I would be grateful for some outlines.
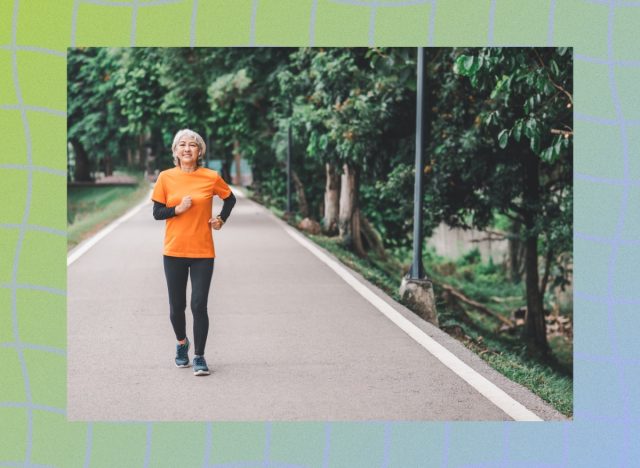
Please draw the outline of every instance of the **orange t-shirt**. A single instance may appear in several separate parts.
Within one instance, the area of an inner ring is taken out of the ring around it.
[[[166,220],[166,228],[164,242],[164,255],[177,257],[200,258],[215,258],[212,230],[207,222],[212,216],[212,202],[214,194],[225,200],[232,192],[227,184],[217,172],[201,166],[191,173],[184,172],[178,167],[160,172],[152,194],[152,200],[170,207],[179,205],[183,197],[188,196],[192,197],[192,205],[187,211]]]

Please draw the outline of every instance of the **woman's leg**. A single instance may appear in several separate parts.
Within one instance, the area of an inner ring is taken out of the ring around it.
[[[164,267],[169,296],[170,312],[170,318],[177,340],[182,342],[186,337],[186,323],[185,319],[186,299],[186,291],[189,267],[188,259],[174,257],[164,256]]]
[[[194,319],[193,329],[194,335],[194,351],[195,355],[204,355],[205,348],[209,326],[209,321],[207,307],[208,296],[214,267],[214,258],[200,258],[198,259],[192,259],[190,271],[192,288],[191,307]]]

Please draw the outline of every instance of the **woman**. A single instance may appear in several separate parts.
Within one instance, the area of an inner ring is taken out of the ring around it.
[[[170,319],[178,342],[175,363],[177,367],[188,367],[190,342],[186,335],[186,324],[185,319],[187,279],[190,273],[192,286],[191,309],[194,319],[193,330],[194,350],[193,369],[195,375],[210,375],[204,355],[209,325],[207,302],[213,271],[215,254],[212,231],[221,229],[231,212],[236,200],[229,187],[217,172],[201,166],[206,146],[201,136],[192,130],[182,129],[175,135],[172,146],[175,167],[160,173],[152,194],[154,219],[167,221],[164,242],[164,269],[169,293]],[[219,215],[212,219],[212,198],[216,195],[223,199],[223,206]]]

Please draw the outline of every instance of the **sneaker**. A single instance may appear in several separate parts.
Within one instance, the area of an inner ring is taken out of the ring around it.
[[[185,344],[177,344],[176,348],[177,348],[176,354],[175,361],[176,366],[184,368],[189,366],[189,360],[188,353],[190,345],[188,338],[187,337]]]
[[[209,375],[210,373],[205,360],[204,356],[195,356],[193,361],[193,365],[194,375],[198,376],[201,375]]]

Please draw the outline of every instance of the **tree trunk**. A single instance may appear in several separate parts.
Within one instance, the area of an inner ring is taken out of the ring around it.
[[[326,234],[332,236],[338,234],[338,220],[340,204],[340,177],[336,170],[335,166],[329,163],[326,163],[326,182],[324,200],[324,206],[323,229]]]
[[[232,183],[231,178],[230,168],[231,166],[231,161],[227,158],[226,158],[221,161],[221,174],[220,174],[224,181],[230,184]]]
[[[542,295],[539,288],[538,259],[538,234],[534,232],[536,210],[539,203],[539,161],[537,156],[529,151],[525,152],[525,186],[524,195],[525,209],[524,222],[526,230],[525,246],[526,250],[525,264],[526,272],[526,283],[527,315],[524,330],[524,337],[528,344],[533,345],[536,349],[545,353],[549,353],[549,346],[547,340]]]
[[[212,149],[212,139],[211,135],[208,135],[206,141],[207,146],[206,151],[204,157],[204,167],[208,168],[209,166],[209,160]]]
[[[147,167],[147,157],[148,153],[147,149],[145,145],[145,134],[141,133],[138,137],[138,168],[144,171]]]
[[[220,174],[224,181],[228,184],[232,184],[231,175],[231,160],[233,156],[229,157],[229,154],[225,151],[224,157],[221,161],[221,174]],[[234,143],[232,153],[239,144],[239,143],[236,141]]]
[[[519,283],[522,281],[524,253],[524,249],[520,237],[520,224],[515,222],[511,229],[511,232],[508,238],[508,271],[509,279],[514,283]]]
[[[341,177],[341,186],[339,208],[339,217],[338,221],[339,233],[342,243],[348,248],[361,257],[366,257],[366,253],[363,247],[361,236],[360,221],[360,212],[358,204],[358,175],[356,170],[347,164],[343,165],[343,173]]]
[[[546,329],[542,297],[539,288],[538,261],[537,236],[533,236],[526,239],[526,285],[527,313],[524,331],[526,340],[532,344],[541,351],[548,352],[549,348],[546,336]]]
[[[295,187],[298,203],[298,211],[303,218],[308,218],[309,214],[308,204],[305,196],[304,187],[295,171],[292,171],[292,177],[293,183]]]
[[[236,171],[236,175],[234,179],[233,178],[233,183],[237,185],[242,185],[241,162],[241,154],[239,148],[239,142],[235,140],[234,145],[234,152],[233,157]]]
[[[362,237],[366,244],[366,250],[375,252],[377,256],[382,259],[386,259],[387,255],[382,242],[380,236],[364,215],[361,215],[360,217]]]
[[[75,158],[74,181],[79,182],[88,182],[92,181],[90,167],[90,163],[88,155],[80,141],[76,139],[71,139],[70,142],[72,143],[74,150]]]

